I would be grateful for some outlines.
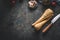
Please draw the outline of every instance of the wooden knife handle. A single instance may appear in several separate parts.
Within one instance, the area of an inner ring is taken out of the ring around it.
[[[47,31],[51,26],[53,24],[49,24],[46,28],[42,30],[43,33]]]

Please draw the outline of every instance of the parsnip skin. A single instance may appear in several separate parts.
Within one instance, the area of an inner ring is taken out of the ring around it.
[[[40,30],[42,27],[48,20],[45,20],[35,25],[34,27],[36,30]]]
[[[35,25],[34,26],[34,27],[37,31],[41,29],[44,24],[52,18],[53,14],[52,13],[51,17],[50,17],[47,19]]]
[[[49,9],[46,9],[46,10],[43,14],[37,21],[32,24],[32,26],[34,26],[39,23],[50,17],[52,17],[50,16],[54,13],[53,10]]]

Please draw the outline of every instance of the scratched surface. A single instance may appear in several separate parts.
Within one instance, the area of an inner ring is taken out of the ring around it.
[[[32,30],[32,23],[36,21],[42,14],[46,8],[46,7],[39,4],[38,3],[39,6],[34,10],[30,10],[27,6],[27,1],[23,1],[23,3],[17,3],[16,7],[13,7],[9,13],[7,13],[9,14],[5,16],[3,20],[4,23],[2,23],[3,28],[4,26],[3,31],[3,37],[4,35],[3,39],[4,40],[4,39],[9,40],[60,40],[60,19],[53,25],[52,25],[51,29],[46,33],[44,35],[41,31],[43,28],[47,26],[50,22],[50,21],[46,23],[40,31],[36,32]],[[56,10],[55,11],[59,10],[60,8],[58,5],[56,8],[52,8]],[[53,16],[55,16],[59,13],[54,13],[55,15]],[[57,8],[58,8],[58,9],[57,10]],[[6,34],[4,34],[4,33],[5,33]]]

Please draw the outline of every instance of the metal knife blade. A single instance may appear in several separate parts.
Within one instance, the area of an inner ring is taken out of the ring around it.
[[[56,22],[60,17],[60,14],[57,15],[57,16],[53,18],[51,22],[52,24]]]

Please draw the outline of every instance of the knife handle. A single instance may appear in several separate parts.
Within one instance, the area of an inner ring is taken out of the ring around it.
[[[44,33],[50,28],[52,24],[50,23],[46,28],[41,31]]]

